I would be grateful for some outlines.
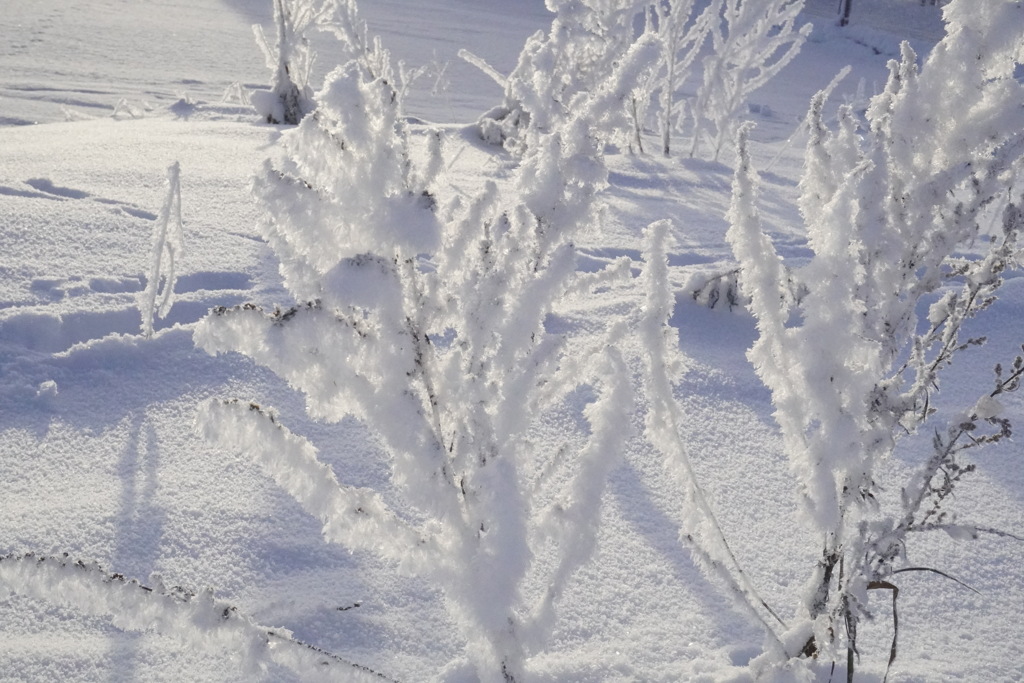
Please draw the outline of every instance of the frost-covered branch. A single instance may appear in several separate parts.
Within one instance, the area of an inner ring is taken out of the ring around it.
[[[430,552],[427,547],[435,542],[396,516],[374,490],[340,485],[330,467],[317,460],[315,448],[305,439],[295,434],[279,423],[273,415],[256,404],[230,401],[209,401],[200,412],[199,429],[211,442],[225,449],[245,453],[254,459],[272,478],[313,516],[322,521],[325,539],[353,550],[367,550],[375,552],[387,559],[417,563]]]
[[[796,21],[805,0],[771,0],[767,2],[750,2],[746,0],[726,0],[719,20],[711,23],[712,51],[703,61],[703,80],[692,108],[693,125],[690,155],[694,157],[703,141],[707,141],[712,158],[717,160],[725,144],[733,140],[741,122],[740,117],[751,93],[762,87],[776,75],[797,55],[812,29],[810,23],[796,29]]]
[[[312,0],[273,0],[275,40],[272,46],[258,23],[252,26],[254,37],[273,75],[270,91],[257,91],[252,94],[251,101],[259,114],[267,123],[296,125],[313,107],[312,92],[309,81],[314,55],[306,33],[315,23],[317,11]]]
[[[674,329],[667,324],[674,305],[669,283],[666,246],[670,221],[662,221],[648,226],[645,241],[643,281],[646,297],[646,304],[639,328],[646,354],[645,392],[648,405],[646,420],[646,436],[665,459],[666,467],[678,482],[682,490],[684,508],[683,539],[691,549],[703,571],[723,583],[739,605],[746,610],[763,629],[775,647],[781,648],[778,636],[765,614],[781,623],[780,619],[761,597],[736,558],[698,481],[686,446],[681,434],[683,423],[682,411],[673,396],[671,378],[679,375],[682,362]]]
[[[261,117],[268,123],[295,125],[314,109],[313,90],[309,80],[316,54],[311,47],[308,35],[313,30],[330,33],[341,42],[344,51],[350,59],[360,59],[377,77],[391,79],[390,55],[381,47],[379,40],[370,40],[365,22],[358,15],[355,0],[273,0],[275,40],[272,46],[259,24],[251,26],[257,43],[263,53],[268,67],[273,73],[271,90],[253,92],[250,100]]]
[[[695,7],[694,0],[670,0],[653,4],[650,12],[654,18],[663,46],[659,121],[663,155],[669,156],[671,149],[671,133],[677,126],[676,107],[679,91],[690,75],[690,69],[700,52],[708,36],[720,21],[724,0],[713,0],[691,21]]]
[[[285,666],[310,681],[346,681],[370,683],[392,680],[372,670],[295,639],[287,630],[263,626],[228,603],[215,598],[209,589],[198,593],[179,587],[167,587],[155,576],[152,587],[105,570],[96,563],[72,559],[68,555],[54,556],[25,553],[0,556],[0,585],[5,591],[68,606],[90,615],[109,616],[116,627],[131,631],[151,631],[176,638],[192,647],[215,654],[227,653],[241,666],[247,677],[262,678],[271,664]]]
[[[906,376],[912,377],[912,384],[901,394],[902,426],[910,432],[933,412],[930,395],[938,388],[941,369],[952,363],[958,352],[985,343],[984,336],[961,341],[960,334],[964,323],[994,303],[996,292],[1003,282],[1002,275],[1005,271],[1020,265],[1018,257],[1018,239],[1024,228],[1024,213],[1017,204],[1008,203],[1003,211],[1002,236],[992,236],[993,246],[982,260],[950,260],[948,278],[964,281],[960,290],[949,289],[941,298],[929,307],[927,329],[913,338],[908,360],[899,367],[887,387],[896,384]]]
[[[324,0],[318,19],[318,25],[321,30],[333,34],[343,45],[349,58],[357,60],[364,64],[375,78],[392,80],[392,70],[389,53],[383,46],[379,38],[370,35],[366,24],[359,14],[356,0]]]
[[[942,530],[957,538],[976,538],[981,532],[1019,538],[1013,534],[980,525],[960,522],[955,512],[948,509],[954,490],[964,477],[975,471],[975,463],[963,461],[961,454],[969,450],[1009,439],[1012,434],[1012,426],[999,399],[1003,395],[1018,390],[1024,375],[1024,356],[1016,356],[1006,374],[1001,363],[995,366],[995,387],[980,398],[972,407],[953,418],[943,433],[936,429],[932,443],[933,453],[902,490],[902,514],[898,521],[872,539],[868,551],[868,562],[877,576],[885,576],[893,572],[892,564],[903,555],[909,532]],[[980,425],[987,425],[987,430],[978,429]]]
[[[585,415],[592,429],[586,444],[577,454],[580,470],[539,521],[539,526],[559,547],[558,562],[548,581],[546,591],[527,623],[528,630],[524,635],[535,649],[543,648],[555,618],[555,606],[574,572],[587,562],[596,549],[601,500],[609,472],[619,460],[631,431],[630,418],[634,402],[633,390],[627,366],[616,348],[608,346],[600,356],[595,370],[604,385],[601,397],[585,409]]]
[[[507,78],[501,74],[493,67],[482,58],[465,49],[460,49],[458,55],[461,59],[474,66],[494,81],[498,85],[504,89],[507,83]]]

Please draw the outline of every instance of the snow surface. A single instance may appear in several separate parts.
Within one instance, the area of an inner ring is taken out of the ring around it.
[[[211,357],[193,347],[191,328],[213,305],[287,303],[275,265],[257,234],[250,179],[279,135],[232,95],[232,84],[257,88],[269,80],[248,25],[270,19],[270,4],[257,0],[173,0],[143,4],[120,0],[41,0],[5,4],[0,29],[0,478],[0,553],[70,554],[147,583],[155,572],[166,586],[205,589],[267,625],[403,681],[427,681],[462,648],[435,589],[364,553],[350,554],[322,541],[319,524],[248,459],[229,457],[204,440],[193,426],[199,405],[208,399],[236,397],[274,406],[286,424],[308,436],[345,483],[390,494],[389,473],[371,436],[355,422],[326,425],[309,420],[300,397],[275,376],[238,356]],[[669,276],[678,291],[673,315],[688,364],[677,391],[693,463],[736,553],[761,594],[784,615],[793,608],[818,551],[795,516],[797,503],[767,391],[744,358],[756,332],[749,315],[695,304],[684,285],[735,267],[725,236],[732,158],[720,162],[611,155],[606,222],[585,237],[581,267],[592,269],[623,255],[639,260],[643,227],[665,217],[676,222]],[[744,665],[761,651],[761,634],[703,576],[679,539],[681,496],[652,447],[635,439],[607,485],[597,555],[569,584],[549,650],[530,663],[535,674],[556,681],[671,681],[744,679]],[[900,575],[900,651],[890,681],[1008,681],[1024,679],[1024,642],[1018,626],[1024,602],[1024,544],[998,537],[962,542],[943,535],[918,538],[908,553],[912,563],[945,571],[978,590],[978,595],[930,573]],[[901,39],[910,38],[921,55],[942,35],[938,9],[910,0],[855,0],[851,28],[835,29],[833,0],[810,0],[804,15],[817,26],[798,58],[752,99],[754,165],[763,169],[760,210],[782,258],[797,265],[809,255],[795,202],[802,143],[796,130],[810,97],[848,63],[854,68],[833,99],[855,101],[861,78],[869,95],[881,87]],[[223,651],[151,632],[122,631],[92,605],[76,609],[31,597],[1,595],[0,681],[250,681],[252,672]],[[507,74],[525,38],[551,21],[542,0],[364,0],[361,12],[394,53],[411,64],[448,63],[441,77],[418,82],[407,107],[410,116],[439,123],[470,122],[501,99],[493,81],[455,56],[464,47]],[[166,168],[180,161],[185,250],[178,267],[175,304],[150,340],[141,337],[137,297],[146,286],[152,230],[166,194]],[[1024,337],[1024,278],[1013,272],[997,304],[971,325],[990,339],[949,372],[941,389],[953,405],[969,405],[991,381],[991,366],[1012,356]],[[978,523],[1019,533],[1024,519],[1024,468],[1020,444],[1011,441],[977,454],[978,469],[956,501]],[[642,294],[637,283],[567,304],[551,326],[581,340],[600,332],[602,320],[635,309]],[[892,635],[889,595],[870,596],[877,620],[863,632],[858,679],[882,680]],[[507,172],[497,152],[454,135],[463,149],[445,173],[453,187],[470,188]],[[927,440],[901,448],[884,473],[899,482],[928,449]],[[537,438],[557,441],[580,419],[575,405],[548,416]],[[323,44],[315,84],[332,65],[329,43]],[[1002,401],[1011,420],[1023,412],[1019,394]],[[290,671],[270,665],[271,680],[294,680]]]

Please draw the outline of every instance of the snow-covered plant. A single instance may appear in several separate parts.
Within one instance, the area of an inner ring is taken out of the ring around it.
[[[221,104],[237,104],[247,106],[251,106],[251,94],[237,81],[230,84],[223,93],[221,99]]]
[[[987,530],[982,524],[958,523],[947,509],[951,491],[972,468],[962,460],[964,449],[1003,438],[1010,432],[997,397],[1019,385],[1022,360],[997,369],[997,386],[934,432],[933,453],[902,488],[878,480],[880,463],[892,453],[900,436],[913,434],[934,412],[941,371],[962,351],[984,340],[962,338],[963,323],[993,303],[1004,270],[1020,267],[1018,239],[1023,221],[1015,186],[1024,165],[1024,86],[1014,76],[1024,56],[1024,9],[1018,1],[1000,0],[983,5],[957,0],[945,8],[947,32],[919,71],[913,51],[905,44],[901,61],[892,60],[886,89],[873,99],[860,126],[849,106],[841,108],[838,130],[829,130],[823,123],[824,94],[814,97],[808,116],[809,139],[799,200],[813,257],[797,274],[808,290],[797,304],[780,295],[786,274],[770,240],[762,231],[756,207],[756,183],[742,131],[728,237],[742,268],[742,285],[750,297],[760,336],[748,356],[770,391],[808,523],[817,534],[822,550],[796,621],[787,636],[788,655],[819,653],[833,658],[845,644],[852,672],[858,622],[865,615],[866,589],[885,585],[898,570],[912,533],[940,528],[965,537]],[[891,490],[902,490],[895,515],[885,512],[878,502]],[[995,217],[999,227],[988,235],[983,228]],[[924,320],[917,314],[930,300]]]
[[[116,120],[120,120],[125,117],[132,119],[139,119],[144,117],[144,110],[137,106],[133,105],[125,98],[120,98],[114,107],[111,117]]]
[[[178,261],[184,250],[184,240],[181,213],[180,166],[177,161],[167,168],[168,193],[153,229],[151,249],[151,261],[145,288],[138,296],[138,303],[141,316],[141,332],[147,338],[153,335],[155,317],[165,318],[174,303],[174,288],[177,277]]]
[[[603,86],[603,81],[637,38],[633,25],[647,3],[642,0],[547,0],[547,8],[556,13],[548,34],[539,31],[526,41],[515,69],[503,82],[505,91],[502,104],[483,115],[479,121],[481,136],[491,144],[501,144],[514,153],[522,155],[532,143],[532,136],[547,135],[572,115],[569,106],[577,94],[594,92]],[[615,130],[620,135],[628,126]]]
[[[655,3],[650,10],[650,14],[662,39],[663,48],[660,93],[659,130],[662,142],[662,154],[669,156],[671,149],[671,135],[681,117],[677,114],[677,102],[679,90],[690,75],[690,69],[714,25],[721,20],[723,0],[713,0],[691,21],[695,8],[694,0],[669,0]]]
[[[287,630],[261,625],[229,603],[216,599],[210,589],[198,593],[178,586],[165,586],[157,574],[152,577],[148,586],[117,573],[111,573],[97,564],[68,557],[25,553],[0,556],[0,587],[13,592],[71,607],[85,614],[109,617],[114,625],[127,631],[150,631],[176,638],[194,648],[216,654],[227,653],[237,662],[247,678],[263,677],[271,666],[284,666],[300,674],[305,681],[345,681],[379,683],[390,680],[363,666],[350,662],[295,639]]]
[[[703,79],[691,110],[693,124],[690,156],[695,156],[702,144],[706,144],[711,157],[717,161],[725,144],[734,139],[750,95],[769,81],[797,55],[812,28],[811,23],[796,29],[796,22],[805,0],[769,0],[762,2],[743,0],[726,0],[719,20],[711,24],[712,52],[703,60]]]
[[[379,37],[371,37],[365,22],[359,14],[356,0],[321,0],[323,4],[317,18],[317,24],[320,30],[331,34],[341,43],[348,58],[360,61],[373,77],[392,80],[390,53],[383,48]]]
[[[443,202],[435,178],[441,165],[441,136],[430,132],[426,165],[412,164],[396,87],[360,57],[332,73],[317,98],[317,109],[282,137],[280,158],[268,161],[254,183],[267,241],[278,257],[285,284],[298,303],[267,311],[252,305],[216,310],[196,328],[195,343],[212,353],[238,351],[268,367],[306,394],[309,416],[331,422],[355,416],[375,435],[390,463],[394,488],[404,508],[395,510],[378,491],[341,484],[309,441],[284,427],[270,411],[246,402],[216,401],[207,406],[200,421],[205,434],[225,447],[248,454],[322,523],[326,540],[374,553],[428,579],[442,591],[451,617],[466,640],[465,660],[452,663],[441,678],[505,682],[523,680],[528,658],[542,649],[553,624],[555,604],[573,571],[593,553],[602,485],[627,436],[632,390],[622,359],[612,344],[567,355],[565,340],[544,330],[555,302],[628,273],[627,262],[591,276],[575,273],[573,235],[595,218],[595,196],[607,182],[601,155],[608,120],[622,115],[631,84],[656,62],[658,47],[654,39],[637,43],[598,92],[577,94],[570,112],[536,139],[505,190],[490,182],[472,200]],[[544,452],[527,437],[538,416],[585,383],[596,397],[582,410],[589,431],[557,452]],[[527,594],[523,585],[532,574],[545,571],[542,595]]]
[[[253,92],[251,99],[259,114],[269,123],[295,124],[314,108],[313,93],[309,78],[315,56],[306,33],[314,30],[331,34],[341,43],[342,52],[348,59],[360,59],[373,76],[392,80],[392,71],[389,54],[381,45],[379,39],[370,37],[365,23],[359,15],[356,0],[274,0],[274,22],[277,32],[276,43],[272,49],[259,24],[252,27],[258,44],[274,76],[271,90]],[[406,84],[426,67],[400,74],[400,82]]]
[[[774,623],[782,621],[760,596],[736,558],[720,526],[702,486],[697,479],[681,429],[685,421],[684,412],[673,396],[672,379],[681,373],[683,362],[676,329],[667,324],[675,303],[668,276],[667,248],[671,225],[669,221],[660,221],[647,227],[644,254],[645,268],[640,277],[645,295],[645,303],[637,327],[645,354],[644,395],[646,401],[645,436],[665,460],[666,468],[679,485],[682,495],[684,514],[681,524],[681,540],[689,547],[702,571],[712,580],[722,584],[729,596],[761,626],[775,650],[782,651],[782,645]]]
[[[624,136],[625,141],[624,145],[631,154],[644,154],[643,136],[653,95],[655,88],[656,76],[653,75],[635,85],[626,103],[626,108],[630,126],[629,132]]]
[[[275,39],[272,47],[259,24],[254,24],[252,28],[257,44],[263,53],[268,67],[272,73],[271,90],[252,92],[251,100],[259,115],[268,123],[294,125],[313,109],[312,92],[309,79],[315,54],[305,33],[314,26],[319,11],[313,0],[273,0]]]

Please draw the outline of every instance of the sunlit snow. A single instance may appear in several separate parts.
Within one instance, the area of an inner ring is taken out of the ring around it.
[[[323,392],[307,397],[246,355],[203,351],[239,349],[260,360],[279,352],[254,335],[202,326],[208,312],[250,304],[285,313],[321,279],[366,306],[388,306],[391,283],[332,265],[379,248],[385,237],[359,235],[360,221],[393,220],[391,240],[416,253],[436,249],[436,224],[400,182],[400,161],[378,173],[388,203],[357,195],[330,204],[352,224],[291,248],[302,258],[282,269],[263,234],[253,187],[266,159],[279,155],[283,128],[262,123],[248,97],[271,82],[250,24],[273,36],[271,0],[166,0],[162,2],[35,0],[5,3],[0,18],[0,557],[0,681],[303,681],[309,652],[289,649],[294,638],[397,681],[471,680],[461,663],[466,639],[446,608],[445,595],[390,548],[422,540],[410,528],[433,528],[392,479],[386,439],[352,416],[331,423],[353,399],[319,375],[295,381]],[[727,143],[716,161],[689,157],[690,140],[681,134],[665,159],[652,113],[642,155],[608,147],[608,187],[596,195],[599,218],[575,236],[578,272],[619,269],[590,294],[567,297],[543,320],[544,330],[567,337],[567,359],[601,346],[618,320],[637,327],[618,336],[641,394],[643,366],[675,373],[674,405],[642,404],[621,426],[622,452],[601,455],[609,469],[596,526],[594,556],[567,579],[557,598],[553,629],[527,662],[528,681],[748,681],[766,639],[701,556],[679,539],[694,506],[709,505],[749,583],[785,620],[795,611],[821,549],[800,516],[801,501],[769,393],[746,358],[758,328],[735,285],[736,260],[726,236],[736,154]],[[502,102],[502,89],[458,52],[464,48],[503,75],[512,72],[526,38],[552,24],[544,0],[361,0],[359,11],[406,69],[428,66],[406,93],[405,112],[415,162],[426,165],[428,137],[440,131],[444,156],[435,185],[468,201],[487,186],[519,182],[513,156],[480,140],[472,123]],[[862,112],[883,86],[904,39],[924,58],[943,34],[940,8],[912,0],[854,0],[850,27],[835,27],[835,0],[808,0],[796,24],[815,24],[796,58],[747,101],[753,169],[759,169],[759,218],[785,268],[806,266],[812,255],[798,202],[808,102],[847,64],[852,69],[833,91],[823,117],[834,127],[840,103]],[[899,650],[890,681],[1024,680],[1024,644],[1019,625],[1024,598],[1024,542],[951,528],[915,537],[905,564],[939,570],[899,574]],[[962,411],[1024,423],[1021,394],[988,398],[994,364],[1011,360],[1024,340],[1024,277],[1012,270],[994,305],[968,324],[966,335],[988,341],[963,353],[942,379],[940,420]],[[958,485],[954,505],[969,522],[1024,537],[1024,456],[1019,441],[1008,440],[971,454],[978,468]],[[551,454],[582,450],[600,404],[588,384],[544,412],[522,443]],[[882,681],[893,641],[892,594],[874,589],[867,596],[874,621],[861,624],[857,680]],[[930,451],[931,423],[876,473],[891,497]],[[642,437],[647,410],[677,426],[690,460],[668,463],[658,450],[674,433]],[[319,34],[310,84],[318,91],[341,57],[336,41]],[[528,598],[544,597],[554,555],[540,557],[521,590]],[[647,225],[660,220],[665,272],[644,270],[642,260],[660,251],[644,238]],[[525,198],[537,215],[563,195],[541,177]],[[161,229],[175,219],[167,179],[180,183],[181,241]],[[679,469],[691,468],[707,499],[686,498]],[[304,477],[324,474],[313,454],[345,488],[309,485]],[[343,107],[353,82],[340,80],[325,95]],[[378,514],[354,530],[337,511]],[[328,169],[342,188],[365,169]],[[354,553],[324,539],[364,535]],[[830,663],[808,667],[815,680],[830,680]],[[162,309],[154,275],[174,289]],[[173,274],[153,249],[174,249]],[[36,574],[26,553],[53,558]],[[326,667],[338,681],[367,672]],[[274,419],[256,426],[237,417],[252,412]],[[644,300],[652,281],[671,295]],[[679,334],[661,337],[660,314]],[[233,438],[213,425],[238,421]],[[681,87],[685,98],[697,96],[696,82]],[[380,401],[400,403],[399,387]],[[941,306],[918,314],[940,320]],[[131,578],[154,590],[135,593]],[[845,661],[831,677],[845,679]]]

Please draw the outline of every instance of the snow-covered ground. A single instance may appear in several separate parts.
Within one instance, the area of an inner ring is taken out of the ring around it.
[[[204,442],[193,426],[198,405],[210,397],[236,397],[276,407],[285,422],[314,440],[325,460],[349,483],[389,491],[389,473],[371,436],[358,423],[320,424],[307,418],[302,395],[240,355],[212,357],[193,347],[192,327],[212,307],[248,302],[289,304],[272,258],[258,234],[249,180],[280,134],[239,101],[238,92],[269,80],[249,24],[270,21],[270,3],[262,0],[38,0],[5,3],[0,36],[0,554],[34,552],[94,560],[113,573],[197,589],[208,588],[261,623],[290,629],[297,638],[408,683],[430,679],[463,647],[434,588],[369,555],[350,553],[322,541],[319,525],[247,459],[229,457]],[[692,301],[683,285],[734,267],[725,235],[732,171],[729,153],[724,163],[654,156],[609,156],[608,220],[580,244],[585,269],[623,255],[639,259],[642,228],[661,217],[675,220],[677,244],[668,259],[679,299],[673,317],[689,364],[676,393],[688,417],[685,437],[732,546],[765,599],[782,611],[792,610],[819,550],[796,518],[797,503],[768,393],[744,357],[756,334],[746,312],[709,309]],[[715,681],[744,676],[742,667],[760,652],[761,635],[701,573],[679,536],[680,496],[651,447],[634,438],[605,495],[598,553],[570,583],[550,647],[531,667],[554,681]],[[912,563],[948,572],[978,592],[926,572],[901,575],[899,653],[889,678],[895,681],[1008,681],[1024,679],[1024,642],[1018,625],[1024,602],[1024,544],[1001,537],[957,542],[943,535],[923,537],[908,552]],[[861,79],[868,95],[880,88],[904,37],[923,55],[942,34],[939,10],[911,0],[855,0],[852,27],[836,29],[833,0],[808,0],[805,17],[818,25],[798,58],[754,98],[754,164],[764,169],[761,208],[781,255],[794,265],[809,256],[795,202],[803,141],[794,135],[810,97],[848,63],[854,68],[833,99],[855,101]],[[364,0],[360,10],[398,59],[446,67],[416,84],[407,106],[411,118],[443,124],[469,123],[501,98],[494,82],[455,56],[464,47],[507,74],[525,38],[551,22],[542,0]],[[248,681],[251,674],[228,653],[206,651],[167,636],[121,630],[109,620],[38,599],[0,593],[0,681]],[[175,305],[150,340],[139,336],[138,295],[145,287],[153,225],[164,201],[166,168],[179,160],[186,245]],[[980,524],[1019,533],[1024,521],[1024,452],[1013,440],[980,452],[977,473],[959,489],[957,504]],[[942,393],[970,403],[1024,339],[1024,278],[1013,272],[998,303],[975,324],[989,339],[947,375]],[[566,306],[554,322],[583,337],[601,321],[639,305],[639,292],[626,287]],[[888,592],[870,596],[877,620],[863,629],[858,679],[882,680],[893,630]],[[446,172],[451,186],[465,188],[504,171],[498,152],[471,144],[451,125],[449,145],[464,145]],[[886,463],[888,480],[899,481],[928,447],[927,439]],[[537,438],[558,440],[570,415],[552,414]],[[331,44],[323,40],[315,83],[333,66]],[[1023,414],[1017,397],[1006,401],[1011,419]],[[288,671],[273,669],[270,680],[290,680]]]

